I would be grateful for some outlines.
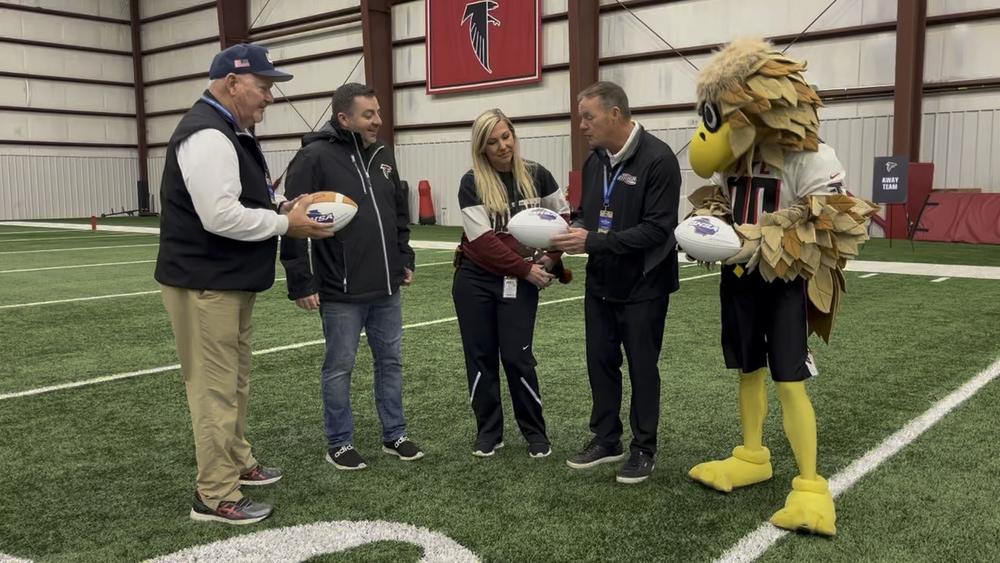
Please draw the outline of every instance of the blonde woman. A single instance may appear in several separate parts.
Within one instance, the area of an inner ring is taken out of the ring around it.
[[[535,252],[520,245],[505,229],[509,219],[520,210],[532,207],[546,207],[569,218],[569,206],[551,173],[539,164],[522,159],[513,124],[498,108],[483,113],[475,120],[472,130],[472,169],[462,177],[459,190],[464,230],[452,292],[464,348],[471,404],[478,424],[473,456],[488,457],[503,445],[503,417],[500,393],[499,366],[503,363],[517,423],[528,444],[528,454],[534,458],[547,457],[552,451],[546,433],[532,344],[539,290],[548,286],[562,269],[559,253],[549,253],[534,260]]]

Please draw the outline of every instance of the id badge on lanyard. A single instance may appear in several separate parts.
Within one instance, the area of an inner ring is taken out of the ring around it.
[[[604,169],[604,181],[603,206],[599,213],[598,222],[598,233],[607,233],[611,231],[613,222],[613,212],[610,208],[610,202],[613,191],[618,178],[621,173],[624,166],[619,164],[617,170],[613,170],[613,174],[609,183],[606,166]]]
[[[511,276],[505,276],[503,282],[503,299],[516,299],[517,297],[518,278]]]

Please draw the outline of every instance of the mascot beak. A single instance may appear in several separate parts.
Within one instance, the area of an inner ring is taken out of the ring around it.
[[[709,130],[704,120],[702,120],[693,137],[689,151],[689,160],[693,170],[698,176],[708,179],[716,172],[721,172],[728,168],[735,160],[730,144],[730,123],[724,123],[713,132]]]

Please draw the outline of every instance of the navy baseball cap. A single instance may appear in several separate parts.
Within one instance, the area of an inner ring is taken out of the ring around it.
[[[271,61],[266,48],[255,44],[236,44],[222,51],[214,57],[209,70],[209,78],[213,80],[225,77],[228,73],[241,74],[250,73],[271,79],[276,82],[284,82],[292,79],[293,75],[277,70]]]

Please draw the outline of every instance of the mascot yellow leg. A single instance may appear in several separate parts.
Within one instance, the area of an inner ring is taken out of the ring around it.
[[[776,383],[783,412],[783,425],[798,465],[799,475],[793,479],[792,490],[787,497],[785,506],[771,517],[771,523],[781,528],[796,531],[802,531],[831,536],[836,534],[836,518],[834,502],[825,479],[818,475],[816,468],[817,444],[815,414],[803,382]]]
[[[733,449],[731,458],[700,463],[689,471],[689,477],[707,486],[720,491],[729,492],[733,489],[765,481],[772,477],[769,450],[762,445],[763,425],[767,412],[766,378],[767,370],[763,368],[753,372],[741,374],[739,386],[740,415],[743,433],[743,445]]]

